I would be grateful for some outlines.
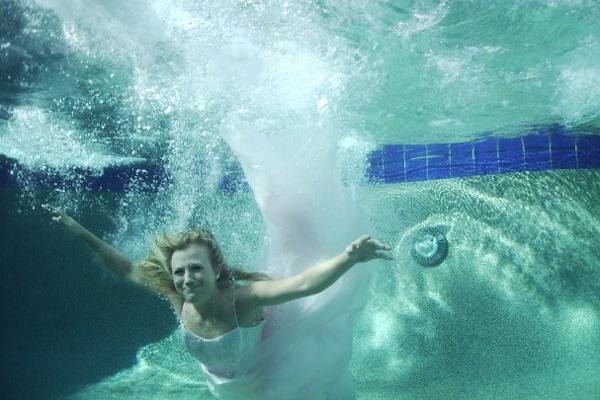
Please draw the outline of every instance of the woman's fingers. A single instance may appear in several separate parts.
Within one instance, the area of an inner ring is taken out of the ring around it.
[[[374,251],[376,258],[379,258],[389,260],[393,260],[394,258],[385,252],[392,250],[392,248],[379,240],[370,238],[372,237],[366,235],[362,238],[366,238],[365,242],[374,245]]]
[[[377,241],[375,242],[378,247],[383,250],[391,250],[391,247],[387,246],[387,245],[380,241]]]
[[[392,250],[391,249],[391,247],[378,240],[375,240],[374,243],[376,246],[376,251],[377,257],[382,259],[389,260],[393,260],[394,258],[390,255],[385,252]]]
[[[370,243],[375,245],[378,249],[387,250],[391,250],[391,247],[385,244],[379,240],[373,238],[369,235],[364,235],[354,242],[352,246],[356,247],[364,243]]]
[[[369,235],[362,235],[359,239],[355,240],[350,246],[351,251],[361,250],[367,258],[379,258],[389,260],[393,260],[394,258],[385,252],[393,249],[379,240],[373,238]],[[371,252],[371,255],[366,255]]]
[[[363,235],[353,242],[353,245],[358,246],[363,244],[364,243],[368,242],[371,238],[371,236],[367,235]]]
[[[55,207],[51,205],[46,203],[47,204],[42,204],[41,207],[52,213],[56,214],[60,214],[60,211]]]
[[[378,240],[374,239],[373,238],[372,242],[378,249],[379,250],[391,250],[391,247]]]
[[[392,260],[395,259],[391,256],[387,254],[383,253],[379,253],[378,256],[380,258],[388,260]]]
[[[42,204],[41,207],[45,209],[51,213],[52,215],[52,220],[56,222],[62,222],[64,217],[64,214],[56,207],[52,205],[45,203],[47,204]]]

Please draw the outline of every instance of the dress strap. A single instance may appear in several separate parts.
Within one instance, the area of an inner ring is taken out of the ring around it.
[[[235,284],[235,280],[232,275],[232,277],[231,278],[233,282],[232,290],[233,292],[233,296],[232,294],[233,300],[233,311],[236,324],[236,327],[239,327],[239,325],[236,313],[236,299]]]

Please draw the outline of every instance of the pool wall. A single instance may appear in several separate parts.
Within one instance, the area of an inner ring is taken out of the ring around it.
[[[573,132],[557,124],[538,127],[519,137],[511,138],[499,138],[489,137],[473,142],[422,144],[394,144],[386,145],[370,154],[367,175],[369,181],[377,183],[399,183],[469,176],[526,171],[536,171],[558,169],[600,168],[600,135],[592,132]]]
[[[493,132],[486,133],[481,140],[468,142],[419,144],[387,144],[369,154],[366,177],[370,183],[381,184],[399,183],[503,173],[560,169],[577,169],[600,168],[600,133],[575,131],[558,124],[536,126],[514,138],[495,138]],[[67,189],[72,186],[82,187],[95,191],[126,191],[133,187],[139,190],[154,192],[173,179],[164,166],[151,162],[106,167],[101,175],[84,168],[74,168],[67,172],[49,168],[39,169],[30,169],[0,154],[0,187],[16,187],[19,176],[35,188],[51,190],[55,188]],[[222,191],[227,193],[249,190],[240,167],[238,163],[228,168],[218,187]],[[73,176],[77,176],[77,181],[73,182]]]

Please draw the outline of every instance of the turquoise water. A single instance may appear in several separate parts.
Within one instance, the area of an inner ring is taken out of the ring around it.
[[[27,221],[16,236],[6,224],[1,237],[20,245],[38,228],[56,235],[36,205],[51,199],[131,256],[140,259],[156,231],[198,224],[212,227],[231,263],[253,268],[262,234],[261,216],[250,192],[224,194],[217,189],[222,178],[236,163],[221,135],[230,120],[249,121],[281,147],[298,137],[298,167],[312,173],[305,154],[333,145],[331,160],[374,225],[374,234],[394,247],[395,263],[377,266],[368,304],[355,325],[353,371],[360,399],[600,399],[600,337],[599,292],[600,174],[598,170],[531,172],[399,185],[367,185],[363,178],[367,152],[383,144],[473,141],[482,135],[515,136],[532,124],[559,123],[581,131],[600,130],[600,5],[594,1],[273,1],[107,1],[99,2],[42,0],[35,2],[6,1],[2,3],[0,99],[0,152],[30,168],[64,174],[75,183],[74,188],[52,187],[39,191],[23,175],[18,188],[2,195],[4,221]],[[18,303],[39,305],[39,295],[74,309],[71,314],[59,314],[49,303],[42,307],[48,336],[68,326],[79,353],[94,352],[95,364],[76,358],[61,364],[64,348],[46,344],[43,351],[21,346],[16,338],[35,325],[17,316],[7,320],[16,327],[7,342],[13,359],[22,359],[32,384],[20,383],[21,394],[35,385],[38,399],[53,394],[60,398],[210,399],[195,364],[172,335],[175,324],[167,308],[91,267],[78,278],[85,250],[61,236],[38,243],[43,252],[7,253],[11,262],[65,269],[76,290],[64,283],[50,288],[40,281]],[[104,166],[125,165],[146,160],[163,165],[175,179],[156,193],[135,182],[126,193],[87,193],[71,167],[86,167],[100,175]],[[424,270],[410,258],[411,237],[418,228],[433,225],[444,227],[451,245],[448,259],[439,268]],[[135,317],[98,349],[81,338],[100,319],[110,326],[123,304]],[[117,300],[78,301],[82,288],[95,286]],[[6,284],[13,294],[23,281],[13,272]],[[128,342],[129,357],[117,358],[118,344]],[[66,246],[81,253],[71,258],[55,251]],[[63,375],[52,372],[55,365],[67,365]]]

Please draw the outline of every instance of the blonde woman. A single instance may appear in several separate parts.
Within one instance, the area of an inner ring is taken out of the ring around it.
[[[358,263],[363,263],[377,258],[392,259],[386,252],[391,249],[378,240],[366,235],[352,242],[335,257],[322,261],[298,274],[278,279],[274,279],[265,274],[248,272],[228,265],[213,235],[206,229],[191,230],[174,235],[162,235],[157,238],[148,257],[140,263],[134,263],[126,256],[93,234],[74,219],[53,206],[45,204],[44,208],[50,212],[53,220],[65,227],[67,231],[87,244],[107,268],[120,277],[169,301],[180,322],[184,344],[190,353],[198,360],[214,394],[222,398],[234,398],[239,395],[248,398],[268,398],[268,382],[246,382],[244,394],[232,389],[227,393],[227,384],[232,383],[239,389],[241,379],[258,380],[251,372],[257,369],[257,363],[251,360],[260,360],[260,343],[270,336],[268,308],[322,292]],[[222,386],[219,392],[214,391],[215,386]],[[250,386],[255,388],[255,393],[249,393]]]

